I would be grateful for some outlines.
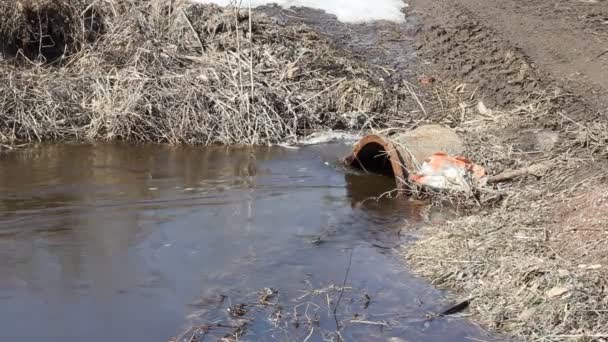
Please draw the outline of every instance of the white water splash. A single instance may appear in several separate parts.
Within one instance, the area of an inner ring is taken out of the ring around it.
[[[307,7],[324,10],[328,13],[334,14],[341,22],[366,22],[376,20],[387,20],[397,22],[402,22],[405,20],[401,8],[405,6],[402,0],[298,0],[251,0],[251,6],[255,7],[268,4],[277,4],[284,8],[295,7]],[[234,0],[192,0],[193,2],[202,3],[214,3],[219,5],[226,6],[234,3]],[[249,5],[249,0],[242,0],[241,6],[245,7]]]

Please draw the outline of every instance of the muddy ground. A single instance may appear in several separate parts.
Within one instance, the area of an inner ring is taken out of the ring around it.
[[[452,70],[464,80],[478,83],[496,93],[496,102],[500,105],[519,99],[532,89],[530,83],[523,89],[517,87],[513,89],[510,85],[526,78],[545,85],[556,83],[573,92],[579,94],[593,105],[586,118],[598,111],[605,111],[608,105],[608,3],[602,0],[518,1],[510,0],[498,2],[472,0],[438,1],[415,1],[413,11],[421,15],[430,29],[436,36],[426,34],[422,47],[437,65]],[[512,48],[524,57],[525,64],[518,68],[505,70],[503,60],[493,58]],[[449,41],[441,41],[438,36],[445,37],[440,30],[458,30],[458,34]],[[507,85],[492,85],[493,80],[502,80],[506,71],[512,75]]]
[[[432,22],[447,26],[458,25],[480,25],[484,27],[483,31],[489,33],[497,42],[503,40],[526,56],[528,62],[544,76],[559,82],[593,102],[600,109],[605,110],[607,104],[608,84],[608,3],[603,0],[568,0],[548,1],[544,0],[522,1],[510,0],[497,2],[491,1],[468,0],[440,1],[417,1],[415,8]],[[468,50],[476,53],[481,52],[479,46],[469,45]]]
[[[386,21],[375,21],[364,23],[342,23],[333,15],[320,10],[304,7],[294,7],[286,9],[273,5],[257,8],[262,12],[276,19],[278,25],[295,25],[302,24],[315,28],[324,38],[333,43],[336,49],[345,51],[349,58],[355,58],[380,71],[379,76],[385,76],[385,81],[395,83],[415,79],[418,67],[418,61],[416,57],[416,50],[413,43],[416,34],[422,25],[414,16],[404,23],[397,23]]]

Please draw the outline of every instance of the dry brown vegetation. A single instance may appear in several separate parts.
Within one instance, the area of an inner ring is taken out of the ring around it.
[[[302,25],[281,26],[262,14],[250,13],[248,9],[221,8],[209,5],[193,5],[183,1],[162,0],[146,1],[43,0],[37,1],[3,1],[0,5],[0,52],[0,143],[9,144],[54,140],[118,140],[156,142],[210,144],[262,144],[292,141],[305,130],[320,128],[360,128],[386,122],[386,118],[399,111],[399,96],[389,95],[387,88],[369,67],[350,58],[347,53],[334,48],[311,29]]]
[[[412,246],[403,246],[403,252],[413,269],[439,286],[457,291],[458,296],[472,298],[470,308],[475,318],[491,329],[526,341],[608,341],[608,260],[606,251],[608,247],[608,206],[606,202],[608,159],[608,128],[606,108],[599,107],[592,95],[572,92],[561,81],[553,79],[532,63],[541,61],[531,59],[458,5],[438,10],[436,2],[423,2],[434,8],[426,12],[425,26],[417,38],[420,57],[430,62],[426,74],[437,80],[421,99],[433,121],[446,124],[457,129],[465,140],[468,158],[488,169],[490,175],[533,167],[539,172],[494,185],[490,201],[466,202],[464,214],[443,224],[427,226],[422,239]]]
[[[608,233],[605,222],[608,217],[606,201],[606,158],[608,154],[606,123],[594,120],[577,121],[569,116],[567,108],[585,106],[579,97],[547,86],[546,91],[531,94],[526,103],[507,110],[491,110],[480,105],[470,86],[445,81],[437,83],[435,93],[441,94],[444,109],[432,114],[441,121],[453,124],[465,137],[469,157],[487,167],[492,174],[537,165],[545,165],[544,172],[497,185],[493,190],[501,194],[501,202],[467,203],[468,214],[440,226],[429,226],[423,239],[412,246],[404,246],[404,252],[415,271],[431,280],[434,285],[457,290],[460,296],[472,297],[471,307],[477,318],[488,327],[529,341],[601,341],[608,338],[607,261]],[[430,105],[438,98],[426,97]]]

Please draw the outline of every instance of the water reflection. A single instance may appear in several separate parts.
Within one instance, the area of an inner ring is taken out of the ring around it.
[[[372,198],[391,188],[389,179],[343,174],[335,159],[347,151],[347,146],[333,145],[308,147],[297,150],[278,148],[210,148],[108,145],[52,145],[0,156],[0,316],[0,340],[89,341],[165,341],[187,322],[185,317],[197,310],[197,322],[225,317],[227,305],[246,300],[264,286],[276,288],[286,300],[301,296],[303,290],[342,282],[347,251],[355,249],[349,284],[373,295],[375,301],[365,312],[372,315],[413,311],[420,315],[437,305],[441,294],[408,274],[401,261],[390,253],[389,247],[399,242],[399,232],[404,225],[418,220],[417,210],[405,201]],[[473,327],[453,322],[439,323],[430,337],[415,324],[401,323],[402,327],[390,333],[398,335],[408,332],[430,341],[438,335],[465,336],[477,334]],[[262,340],[270,339],[266,316],[260,316],[250,333]],[[365,326],[343,332],[351,340],[370,332]],[[315,335],[310,341],[323,339]],[[322,321],[323,327],[333,323]]]

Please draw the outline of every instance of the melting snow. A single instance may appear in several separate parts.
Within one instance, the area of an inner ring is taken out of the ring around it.
[[[305,137],[298,141],[298,145],[313,145],[329,143],[334,142],[344,142],[348,143],[351,142],[355,142],[362,137],[358,134],[342,131],[334,131],[330,130],[328,131],[316,132]]]
[[[255,7],[267,4],[277,4],[284,8],[294,7],[292,6],[314,8],[323,10],[329,13],[336,15],[339,20],[343,22],[363,22],[377,20],[387,20],[397,22],[404,22],[404,14],[400,11],[404,4],[402,0],[299,0],[242,0],[241,6],[245,7],[249,6],[249,1],[251,1],[251,6]],[[224,6],[234,4],[235,0],[192,0],[193,2],[204,3],[213,3]]]

